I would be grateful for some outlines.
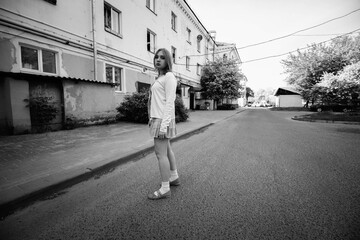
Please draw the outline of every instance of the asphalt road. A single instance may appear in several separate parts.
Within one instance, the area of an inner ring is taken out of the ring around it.
[[[139,160],[122,165],[111,172],[74,186],[17,212],[0,222],[0,239],[167,239],[360,239],[360,126],[292,121],[289,117],[300,114],[292,112],[273,112],[261,109],[250,109],[212,126],[197,134],[173,144],[174,150],[178,160],[182,186],[172,189],[172,198],[158,201],[147,200],[146,195],[159,187],[159,176],[156,157],[153,153]]]

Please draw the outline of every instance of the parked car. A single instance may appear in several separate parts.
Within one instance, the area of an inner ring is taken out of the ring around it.
[[[353,111],[357,109],[355,105],[337,104],[316,104],[311,106],[310,105],[310,110],[313,111],[319,112],[326,111],[343,112]]]
[[[258,102],[254,103],[251,105],[254,107],[260,107],[260,103]]]

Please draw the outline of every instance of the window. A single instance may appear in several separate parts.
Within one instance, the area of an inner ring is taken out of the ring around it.
[[[201,39],[198,38],[197,41],[197,50],[200,54],[201,48]]]
[[[209,48],[209,41],[208,38],[205,42],[205,55],[208,60]]]
[[[151,11],[155,13],[155,0],[146,0],[146,7],[151,10]]]
[[[210,44],[209,47],[212,57],[212,61],[214,61],[214,47],[213,46],[215,45]],[[209,56],[209,55],[208,54],[208,56]]]
[[[176,48],[175,47],[171,47],[171,52],[173,60],[173,63],[176,63]]]
[[[147,50],[150,52],[155,53],[155,35],[156,37],[155,33],[151,32],[153,31],[147,30]]]
[[[117,35],[121,35],[121,12],[110,5],[106,3],[104,5],[104,20],[105,30],[113,33]]]
[[[224,61],[227,60],[228,56],[227,58],[227,54],[223,54],[223,59]]]
[[[186,69],[189,70],[190,68],[190,57],[186,56]]]
[[[192,44],[191,43],[191,31],[188,27],[187,30],[187,39],[188,43]]]
[[[25,69],[28,69],[41,72],[50,73],[56,74],[56,53],[54,52],[42,49],[33,48],[29,47],[21,46],[21,67]]]
[[[115,89],[117,91],[123,91],[122,86],[122,69],[118,67],[113,66],[106,64],[106,82],[116,84]]]
[[[177,17],[172,11],[171,14],[171,25],[173,30],[176,31],[176,23]]]
[[[137,81],[135,84],[136,86],[137,92],[149,92],[151,86],[150,84]]]
[[[201,73],[201,65],[199,64],[197,64],[197,70],[196,71],[197,75],[200,75]]]

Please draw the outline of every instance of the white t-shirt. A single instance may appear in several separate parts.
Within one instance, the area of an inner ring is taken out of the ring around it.
[[[158,118],[162,119],[160,130],[162,132],[166,132],[166,130],[169,125],[171,120],[175,118],[175,106],[176,92],[177,82],[176,78],[172,72],[167,72],[165,75],[161,76],[157,79],[156,79],[154,83],[151,87],[151,93],[150,118]]]

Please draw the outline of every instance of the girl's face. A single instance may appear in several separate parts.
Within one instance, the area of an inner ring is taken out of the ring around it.
[[[155,65],[158,70],[162,70],[166,68],[166,65],[165,56],[162,51],[159,51],[155,56]]]

